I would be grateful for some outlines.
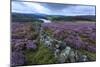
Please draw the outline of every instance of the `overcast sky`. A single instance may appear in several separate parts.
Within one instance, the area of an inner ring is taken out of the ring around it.
[[[95,15],[95,6],[91,6],[77,5],[70,5],[66,4],[65,6],[65,4],[61,4],[47,3],[43,3],[29,2],[18,2],[12,1],[12,11],[11,9],[12,12],[23,13],[39,13],[53,15],[64,15],[68,16],[72,15],[70,16],[74,15],[72,16],[77,15]]]

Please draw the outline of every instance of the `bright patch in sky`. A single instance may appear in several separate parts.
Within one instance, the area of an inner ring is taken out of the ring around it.
[[[12,12],[23,13],[38,13],[52,15],[66,15],[70,16],[71,14],[71,16],[78,15],[95,15],[95,6],[91,6],[81,5],[75,5],[61,4],[52,4],[48,3],[50,4],[46,3],[42,3],[30,2],[18,2],[12,1]]]
[[[35,11],[39,13],[44,13],[49,12],[49,9],[46,8],[42,6],[38,3],[25,2],[22,3],[30,9],[34,9],[32,11],[34,12]]]

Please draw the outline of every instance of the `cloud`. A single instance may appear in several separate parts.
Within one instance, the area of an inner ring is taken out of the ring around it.
[[[42,6],[38,3],[24,2],[14,2],[13,0],[12,5],[12,12],[26,13],[49,13],[49,9],[46,8]]]
[[[75,5],[61,4],[47,3],[43,3],[29,2],[14,2],[13,0],[12,5],[12,12],[27,13],[40,13],[52,15],[95,15],[95,6],[89,6],[79,5]]]
[[[72,15],[95,15],[95,7],[93,6],[85,6],[79,5],[81,6],[77,5],[74,5],[70,6],[70,8],[66,8],[62,10],[63,13],[67,15],[71,14]]]
[[[12,2],[12,11],[11,9],[12,12],[25,13],[35,13],[37,11],[34,10],[33,12],[33,10],[26,6],[21,2]]]
[[[23,4],[27,6],[29,8],[37,12],[38,13],[49,13],[50,12],[49,9],[43,6],[42,7],[40,3],[37,3],[27,2],[23,2]]]

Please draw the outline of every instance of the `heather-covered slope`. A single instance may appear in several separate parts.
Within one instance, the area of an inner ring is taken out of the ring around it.
[[[96,30],[95,23],[42,23],[42,24],[38,22],[25,22],[21,23],[17,22],[13,22],[11,25],[11,66],[16,66],[31,65],[46,64],[63,63],[69,63],[80,62],[84,62],[95,61],[96,59]]]

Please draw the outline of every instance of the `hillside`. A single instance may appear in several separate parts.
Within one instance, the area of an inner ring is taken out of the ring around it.
[[[31,14],[17,13],[13,13],[11,14],[12,20],[13,22],[17,22],[15,21],[22,22],[28,22],[35,21],[39,21],[40,18],[44,19],[48,19],[54,21],[74,21],[78,20],[89,21],[95,21],[96,20],[96,16],[94,15],[86,15],[82,16],[84,15],[76,16],[70,16],[56,15],[52,15],[38,14]]]

